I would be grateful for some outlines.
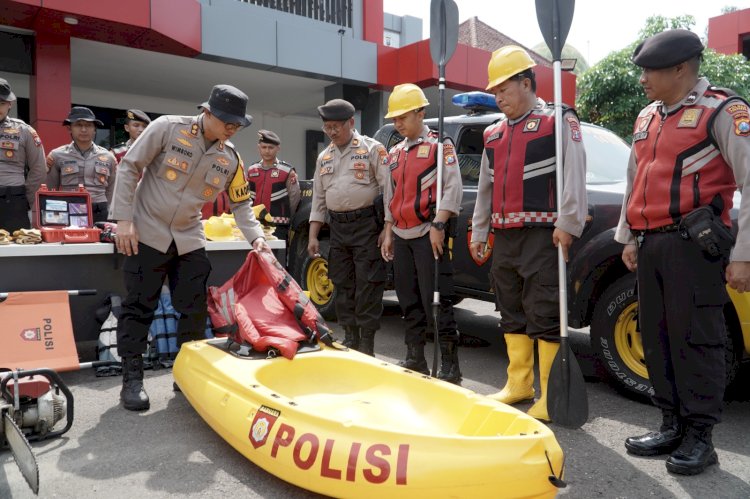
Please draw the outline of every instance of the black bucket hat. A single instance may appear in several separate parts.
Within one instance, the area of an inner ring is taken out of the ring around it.
[[[92,122],[96,123],[100,127],[104,127],[103,122],[97,119],[94,114],[92,110],[86,107],[78,106],[74,106],[71,110],[67,118],[63,121],[63,125],[70,125],[75,122],[80,120]]]
[[[248,101],[247,95],[238,89],[232,86],[223,84],[214,86],[208,101],[198,106],[198,108],[205,108],[222,121],[226,123],[239,123],[244,127],[249,126],[252,122],[252,116],[245,114]]]
[[[15,94],[11,91],[11,87],[7,80],[0,78],[0,100],[9,102],[17,100]]]

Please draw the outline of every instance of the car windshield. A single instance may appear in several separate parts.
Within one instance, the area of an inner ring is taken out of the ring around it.
[[[610,131],[600,127],[584,124],[582,127],[584,144],[586,151],[587,169],[586,180],[587,184],[608,184],[626,181],[626,172],[630,149],[626,142]]]
[[[612,184],[626,181],[626,172],[630,149],[626,142],[610,131],[601,127],[584,123],[582,127],[584,144],[586,150],[587,168],[586,181],[588,185]],[[481,159],[484,147],[483,140],[483,132],[487,125],[478,123],[460,127],[456,149],[464,187],[476,187],[478,183]],[[387,150],[404,139],[389,125],[382,133],[376,134],[375,138],[385,142]]]

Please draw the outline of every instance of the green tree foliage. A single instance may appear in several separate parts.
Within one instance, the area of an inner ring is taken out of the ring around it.
[[[682,16],[674,18],[666,18],[662,16],[655,16],[648,19],[644,27],[639,34],[639,39],[621,50],[611,53],[578,78],[578,96],[576,106],[581,119],[607,127],[622,137],[630,140],[633,124],[640,110],[648,104],[639,82],[641,70],[631,62],[631,55],[640,40],[667,29],[683,28],[690,29],[695,23],[693,16]],[[713,85],[728,88],[745,97],[750,96],[750,65],[742,55],[725,55],[708,49],[704,51],[704,59],[701,69],[701,75],[706,77]]]

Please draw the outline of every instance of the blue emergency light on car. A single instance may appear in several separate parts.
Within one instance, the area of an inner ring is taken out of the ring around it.
[[[476,110],[499,111],[497,104],[493,95],[488,93],[477,91],[471,91],[473,92],[468,92],[457,94],[452,97],[452,103],[457,106],[461,107],[468,110]]]

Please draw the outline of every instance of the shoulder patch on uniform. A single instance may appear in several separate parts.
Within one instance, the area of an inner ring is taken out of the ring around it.
[[[236,203],[243,202],[249,200],[249,185],[244,176],[243,169],[242,159],[238,157],[239,161],[238,166],[228,189],[228,196],[231,202]]]
[[[30,132],[33,139],[33,141],[36,147],[40,147],[42,145],[42,141],[36,130],[33,127],[29,126],[29,132]]]
[[[737,102],[729,105],[725,107],[725,111],[734,116],[738,114],[742,114],[749,115],[750,111],[745,103],[741,102]]]
[[[571,140],[578,142],[582,142],[582,136],[580,126],[578,120],[571,116],[567,116],[566,119],[569,125],[571,133]]]
[[[447,166],[454,166],[457,162],[454,146],[451,144],[444,144],[443,149],[443,154],[444,164]]]

